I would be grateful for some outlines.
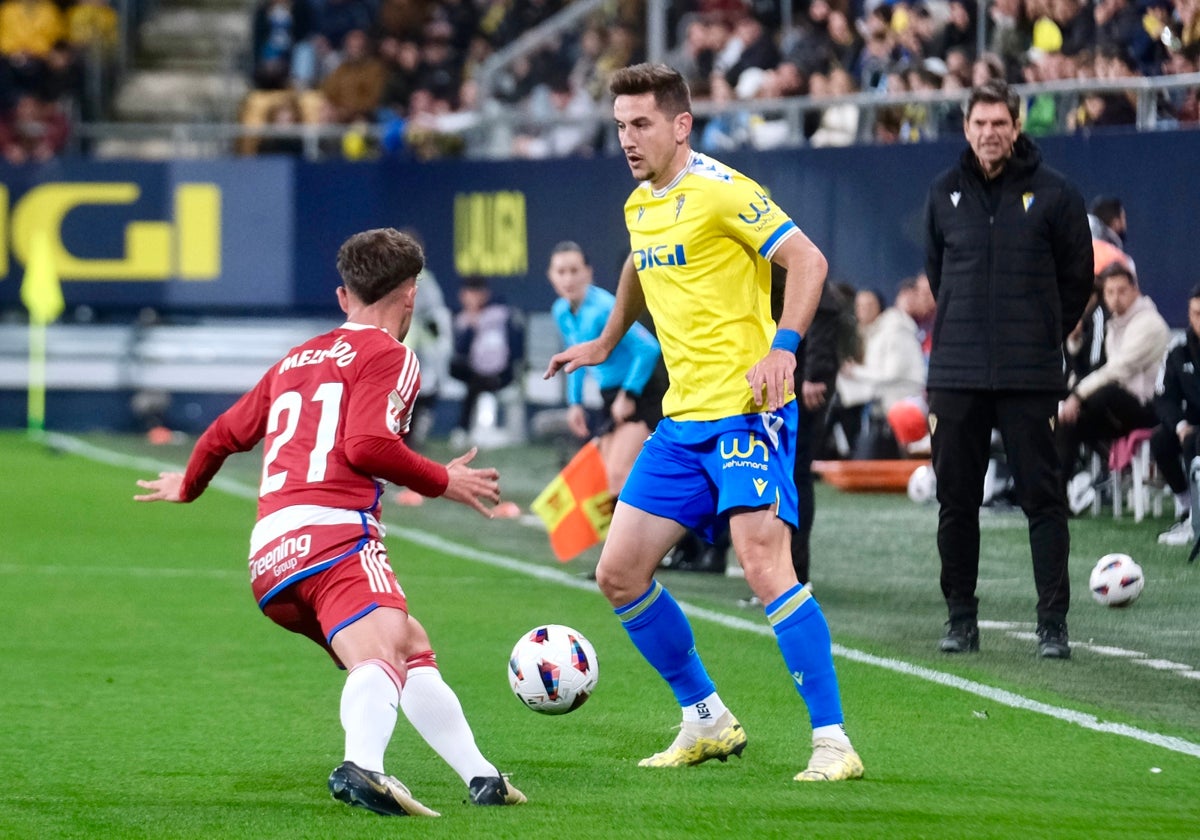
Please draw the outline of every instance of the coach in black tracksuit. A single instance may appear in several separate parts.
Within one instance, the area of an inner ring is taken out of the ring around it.
[[[926,272],[938,305],[928,376],[932,452],[940,511],[937,541],[941,562],[941,587],[949,609],[949,630],[938,646],[947,654],[979,649],[976,588],[980,545],[979,514],[993,428],[999,428],[1019,503],[1027,518],[1037,594],[1038,655],[1068,659],[1069,549],[1068,511],[1053,431],[1059,401],[1066,393],[1063,341],[1080,318],[1094,282],[1091,239],[1082,195],[1058,173],[1042,164],[1039,149],[1020,132],[1017,96],[1002,82],[990,82],[972,91],[966,110],[965,132],[969,145],[958,165],[935,179],[926,207]]]

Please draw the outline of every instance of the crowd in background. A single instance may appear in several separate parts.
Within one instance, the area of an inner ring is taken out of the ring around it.
[[[512,135],[508,155],[519,157],[567,156],[594,153],[602,144],[602,129],[583,120],[605,102],[607,76],[616,68],[645,59],[645,7],[637,0],[606,4],[589,22],[485,80],[478,71],[488,57],[568,5],[556,0],[263,0],[254,11],[253,77],[258,93],[251,96],[243,119],[250,123],[380,124],[386,127],[384,149],[425,157],[460,153],[461,135],[484,97],[527,119]],[[1117,79],[1197,72],[1200,62],[1200,0],[996,0],[984,6],[984,52],[977,54],[978,7],[974,0],[815,0],[794,6],[791,27],[783,27],[779,4],[752,0],[695,0],[670,4],[668,63],[685,73],[696,99],[725,103],[760,98],[807,96],[818,98],[864,92],[880,94],[965,89],[991,78],[1030,83],[1080,78]],[[812,145],[847,145],[854,142],[912,142],[962,130],[958,109],[914,106],[875,108],[870,125],[861,125],[857,107],[837,105],[809,114],[803,131]],[[1120,93],[1086,95],[1065,114],[1054,96],[1038,96],[1026,103],[1025,128],[1031,135],[1134,123],[1135,102]],[[784,138],[783,122],[734,111],[697,125],[696,145],[710,151],[777,145]],[[1158,118],[1173,125],[1198,122],[1197,93],[1193,90],[1161,97]],[[545,129],[546,121],[557,116],[582,120]]]
[[[0,158],[11,164],[44,161],[60,153],[66,146],[72,121],[95,116],[104,92],[101,87],[110,81],[112,65],[118,42],[118,17],[109,0],[4,0],[0,5]]]

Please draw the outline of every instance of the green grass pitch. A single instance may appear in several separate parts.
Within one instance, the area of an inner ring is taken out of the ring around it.
[[[1033,590],[1026,533],[1020,515],[985,515],[981,580],[983,647],[978,655],[950,659],[933,650],[945,616],[937,587],[936,512],[899,496],[850,496],[820,486],[814,544],[814,586],[833,630],[848,728],[867,766],[863,781],[829,785],[792,782],[808,757],[809,723],[759,611],[737,606],[748,590],[737,578],[666,572],[660,578],[693,611],[698,648],[750,738],[743,758],[673,772],[637,768],[636,761],[669,743],[679,717],[669,691],[634,651],[601,596],[583,579],[598,553],[561,565],[553,561],[544,534],[513,521],[490,522],[444,501],[413,509],[385,508],[392,562],[414,611],[431,632],[444,675],[460,697],[482,748],[531,799],[523,808],[476,809],[464,804],[464,786],[400,718],[387,766],[443,818],[387,820],[333,801],[324,784],[343,749],[337,707],[343,677],[310,642],[281,631],[260,615],[250,596],[244,562],[258,465],[253,455],[230,460],[222,482],[192,506],[134,504],[135,480],[158,470],[147,458],[180,466],[189,449],[96,435],[66,447],[0,433],[0,601],[5,609],[0,640],[0,838],[636,838],[1194,838],[1200,835],[1200,681],[1186,675],[1200,668],[1200,569],[1153,540],[1168,520],[1073,519],[1072,662],[1041,662],[1032,653]],[[586,634],[597,649],[601,673],[597,692],[581,710],[561,718],[534,715],[511,696],[503,672],[517,635],[543,622],[568,623]],[[1130,609],[1111,611],[1091,602],[1085,578],[1097,556],[1125,550],[1144,566],[1149,584]],[[550,447],[483,452],[478,461],[500,466],[506,495],[525,507],[561,464]]]

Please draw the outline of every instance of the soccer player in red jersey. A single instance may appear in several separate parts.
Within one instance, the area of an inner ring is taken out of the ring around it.
[[[388,562],[379,515],[385,480],[408,487],[425,496],[448,498],[488,516],[500,498],[498,471],[470,467],[475,448],[442,466],[404,445],[421,381],[416,356],[401,343],[411,324],[418,275],[425,262],[421,247],[411,236],[387,228],[352,235],[340,248],[336,264],[343,283],[336,291],[347,322],[294,348],[200,436],[183,474],[170,472],[136,483],[149,492],[133,497],[138,501],[190,502],[199,497],[229,455],[265,444],[256,524],[251,536],[249,568],[253,591],[262,611],[280,626],[313,639],[348,671],[339,709],[345,736],[345,761],[330,775],[329,786],[334,798],[387,815],[439,815],[416,800],[403,784],[384,772],[383,757],[400,709],[420,734],[468,785],[471,803],[479,805],[521,804],[527,800],[481,753],[455,693],[442,681],[427,632],[408,612],[405,596]]]

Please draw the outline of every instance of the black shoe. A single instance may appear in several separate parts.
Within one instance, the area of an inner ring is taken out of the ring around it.
[[[1069,659],[1071,655],[1067,628],[1064,622],[1039,622],[1036,631],[1038,642],[1038,655],[1043,658],[1062,659]]]
[[[441,816],[438,812],[431,810],[413,798],[407,788],[395,778],[378,772],[364,770],[352,762],[346,761],[333,770],[328,781],[329,788],[334,798],[353,806],[362,807],[384,816]]]
[[[948,621],[949,630],[939,643],[939,650],[946,653],[954,653],[973,652],[979,650],[979,632],[976,619],[972,617]]]
[[[503,776],[487,777],[473,777],[469,784],[470,803],[474,805],[487,806],[511,805],[524,804],[527,800],[525,795],[515,788]]]

